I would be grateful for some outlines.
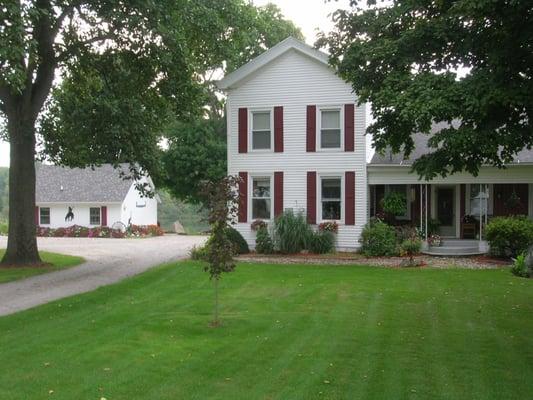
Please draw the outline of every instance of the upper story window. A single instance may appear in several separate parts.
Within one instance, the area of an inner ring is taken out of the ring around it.
[[[341,140],[342,140],[341,131],[341,108],[326,108],[320,110],[320,148],[325,149],[340,149],[342,145]]]
[[[90,210],[90,224],[93,225],[100,225],[101,223],[101,209],[98,207],[91,207]]]
[[[342,200],[342,179],[339,177],[323,177],[321,180],[321,214],[323,220],[341,220]]]
[[[50,208],[46,207],[43,207],[39,208],[39,215],[40,225],[49,225],[50,223]]]
[[[271,115],[270,111],[261,110],[263,111],[251,111],[251,146],[252,150],[270,150],[272,142]]]
[[[252,195],[251,199],[252,205],[252,219],[271,219],[271,181],[270,177],[252,177]]]

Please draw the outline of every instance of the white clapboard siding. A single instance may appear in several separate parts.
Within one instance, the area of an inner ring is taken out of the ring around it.
[[[306,105],[340,105],[357,102],[350,86],[338,77],[331,68],[296,51],[290,50],[257,71],[239,86],[228,91],[227,109],[228,113],[227,131],[228,137],[228,172],[233,175],[243,171],[253,174],[272,174],[276,171],[284,171],[284,209],[291,208],[305,210],[307,201],[306,178],[307,171],[316,171],[318,175],[325,173],[343,173],[347,171],[355,171],[356,180],[355,213],[355,226],[340,226],[337,243],[338,249],[354,249],[359,247],[358,240],[362,227],[367,222],[367,184],[365,150],[365,106],[355,107],[355,152],[329,151],[306,152]],[[251,108],[272,107],[283,106],[284,124],[284,153],[238,153],[238,109],[242,107]],[[255,246],[255,236],[250,229],[250,208],[248,222],[235,225],[251,246]],[[317,125],[317,137],[320,129]]]

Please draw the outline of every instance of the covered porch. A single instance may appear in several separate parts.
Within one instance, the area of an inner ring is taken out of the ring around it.
[[[418,228],[427,241],[434,234],[441,236],[443,245],[439,248],[428,248],[428,252],[449,253],[462,249],[461,255],[468,254],[478,254],[486,252],[488,248],[484,240],[484,229],[491,219],[498,216],[523,215],[533,218],[533,165],[515,165],[503,170],[486,167],[482,169],[477,177],[467,174],[457,174],[444,178],[437,178],[428,182],[420,182],[415,174],[410,173],[410,166],[396,166],[369,166],[368,171],[369,193],[369,217],[379,216],[383,214],[382,201],[385,196],[392,191],[402,193],[405,197],[407,206],[404,214],[395,216],[395,224],[402,225],[406,224]]]

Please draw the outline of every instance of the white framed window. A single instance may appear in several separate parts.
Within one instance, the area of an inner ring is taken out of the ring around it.
[[[343,148],[344,137],[343,136],[343,123],[342,125],[343,116],[342,107],[334,106],[336,107],[320,107],[318,114],[318,124],[319,128],[318,143],[318,148],[325,150],[339,150]]]
[[[91,207],[90,210],[90,225],[100,225],[101,223],[101,211],[100,207]]]
[[[320,220],[333,221],[343,221],[343,180],[342,176],[320,176],[320,191],[319,202]]]
[[[251,110],[250,115],[250,151],[268,151],[272,149],[273,135],[273,128],[272,113],[270,109],[264,109],[260,110]]]
[[[39,219],[40,225],[49,225],[50,223],[50,208],[48,207],[40,207],[39,210]]]
[[[405,198],[405,202],[406,206],[404,214],[400,215],[396,215],[395,218],[399,220],[411,220],[411,202],[410,189],[409,185],[399,184],[397,185],[387,185],[385,188],[385,194],[392,192],[396,192],[402,194]]]
[[[271,176],[256,176],[251,178],[251,194],[250,198],[251,204],[251,220],[261,219],[268,220],[272,218],[272,181]]]

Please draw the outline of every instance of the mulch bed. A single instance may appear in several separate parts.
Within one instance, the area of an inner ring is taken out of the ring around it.
[[[404,264],[407,259],[406,257],[367,257],[357,253],[339,252],[340,253],[322,255],[310,254],[278,255],[265,255],[254,253],[238,256],[237,260],[243,262],[265,263],[272,264],[318,264],[341,265],[352,265],[354,264],[376,266],[398,267]],[[444,257],[423,255],[415,256],[415,263],[420,266],[424,267],[443,268],[487,269],[494,269],[511,265],[511,261],[482,256],[458,257]]]

